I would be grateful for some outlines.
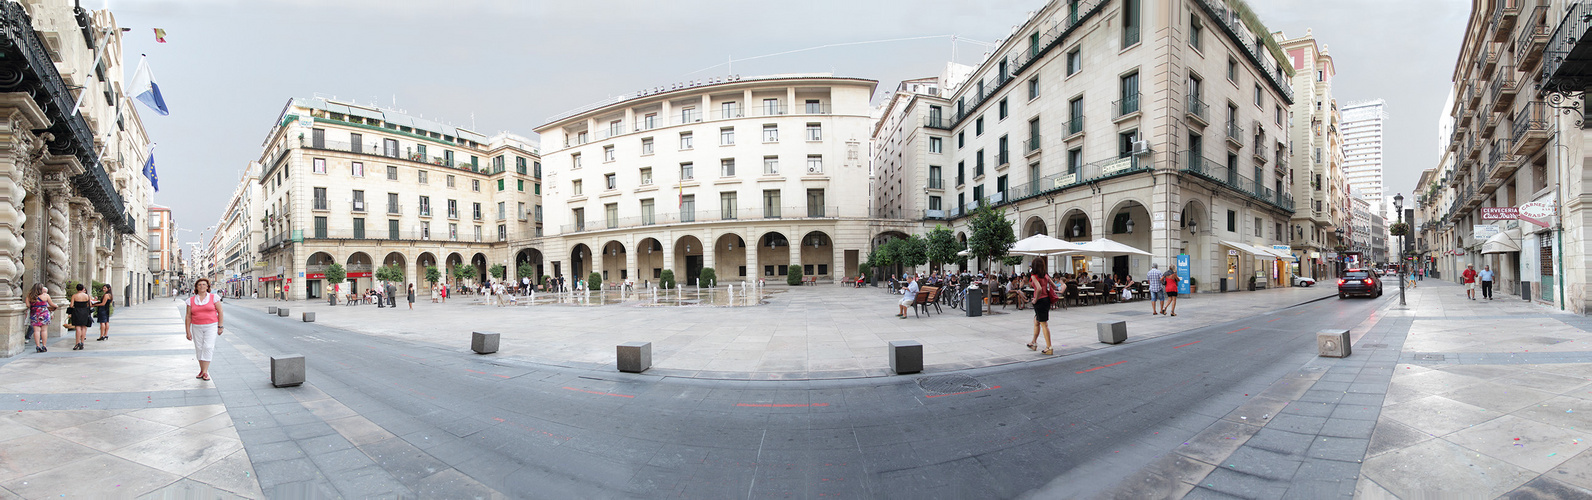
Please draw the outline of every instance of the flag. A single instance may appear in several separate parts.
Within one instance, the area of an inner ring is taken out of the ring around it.
[[[156,112],[163,116],[169,115],[169,110],[157,84],[147,64],[147,59],[142,55],[133,80],[132,90],[135,98]]]
[[[146,161],[143,167],[143,173],[151,182],[152,186],[157,193],[158,191],[158,176],[156,172],[155,162],[155,158],[153,154],[153,149],[156,144],[151,144],[147,156]]]
[[[166,33],[165,30],[158,28],[153,29],[155,36],[155,38],[158,43],[166,43],[165,36]]]

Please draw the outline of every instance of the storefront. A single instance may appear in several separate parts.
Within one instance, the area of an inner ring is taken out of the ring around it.
[[[1227,280],[1227,291],[1246,290],[1252,288],[1263,288],[1269,283],[1273,283],[1273,276],[1281,274],[1282,270],[1277,254],[1272,253],[1270,249],[1224,240],[1221,245],[1227,247],[1227,270],[1221,277]]]

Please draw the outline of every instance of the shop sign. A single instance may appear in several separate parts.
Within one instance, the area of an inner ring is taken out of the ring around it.
[[[1551,225],[1545,221],[1554,215],[1556,211],[1551,203],[1540,201],[1525,203],[1519,207],[1518,219],[1544,227],[1548,227]]]
[[[1515,220],[1520,213],[1520,209],[1515,207],[1483,207],[1481,210],[1481,220]]]
[[[372,272],[350,272],[345,274],[347,278],[367,278],[372,277]]]
[[[1477,240],[1485,240],[1500,233],[1501,229],[1497,226],[1493,225],[1473,225],[1473,237]]]
[[[325,277],[324,273],[309,273],[306,275],[306,279],[310,279],[314,280],[319,279],[324,279]]]

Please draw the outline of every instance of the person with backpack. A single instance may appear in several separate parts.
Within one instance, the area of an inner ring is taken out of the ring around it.
[[[1034,290],[1033,308],[1035,316],[1032,341],[1025,346],[1032,350],[1038,350],[1037,341],[1042,331],[1046,342],[1042,355],[1054,355],[1048,322],[1048,318],[1051,305],[1057,298],[1056,288],[1050,278],[1046,268],[1046,257],[1040,256],[1034,258],[1031,264],[1029,277],[1030,285]]]

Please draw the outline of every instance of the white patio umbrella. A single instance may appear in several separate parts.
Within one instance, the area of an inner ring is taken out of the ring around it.
[[[1150,256],[1151,253],[1109,239],[1101,238],[1078,245],[1077,253],[1093,256],[1106,257],[1120,255],[1139,255]]]
[[[1049,256],[1073,253],[1078,253],[1081,249],[1080,245],[1062,240],[1043,234],[1037,234],[1018,241],[1008,249],[1008,254],[1035,256]]]
[[[967,257],[972,255],[969,249],[965,249],[960,251],[955,255]]]

